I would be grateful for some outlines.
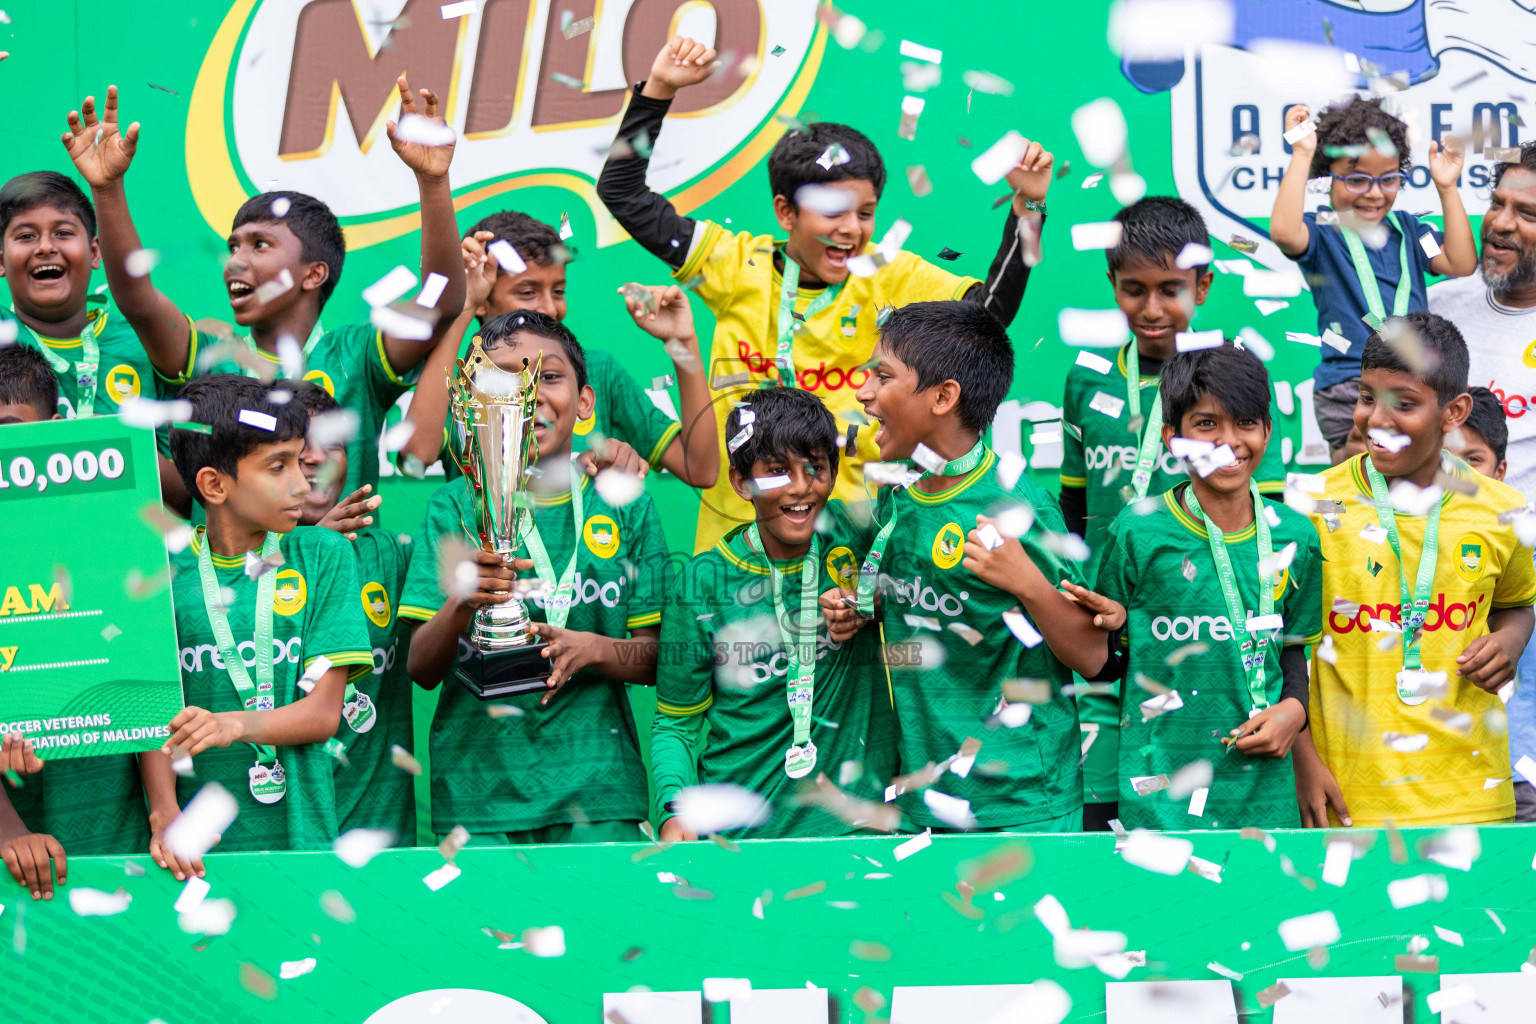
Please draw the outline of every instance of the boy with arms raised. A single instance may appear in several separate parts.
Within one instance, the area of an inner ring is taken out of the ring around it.
[[[141,339],[165,397],[198,373],[257,373],[315,380],[360,419],[350,446],[345,494],[378,480],[378,437],[387,411],[408,387],[411,376],[453,320],[440,314],[426,340],[394,337],[365,322],[329,331],[321,327],[320,314],[340,278],[346,245],[334,213],[320,200],[299,192],[268,192],[250,198],[236,213],[228,241],[229,259],[222,270],[234,322],[250,334],[233,338],[235,352],[210,360],[208,350],[221,347],[153,285],[150,274],[130,274],[129,257],[142,247],[129,211],[124,180],[136,150],[139,123],[119,131],[116,86],[110,88],[99,124],[92,96],[68,116],[71,130],[62,139],[81,174],[91,186],[100,222],[103,259],[112,295]],[[432,309],[445,314],[463,306],[464,278],[448,176],[454,144],[430,145],[408,139],[391,120],[386,129],[395,152],[417,175],[422,226],[421,277],[447,279]],[[417,125],[440,124],[437,97],[424,88],[425,117],[417,113],[417,100],[403,76],[399,81],[402,117]]]
[[[871,141],[850,126],[822,122],[789,132],[776,144],[767,162],[776,218],[787,242],[679,215],[667,199],[646,187],[649,156],[677,90],[702,82],[716,71],[715,52],[690,39],[675,37],[658,53],[648,80],[634,91],[596,189],[610,211],[634,238],[673,269],[675,279],[696,292],[717,317],[711,372],[719,387],[756,388],[758,381],[775,379],[817,393],[850,428],[862,424],[854,394],[865,379],[881,310],[915,301],[964,298],[989,310],[1005,325],[1012,321],[1024,293],[1030,262],[1038,262],[1038,243],[1053,157],[1033,142],[1005,178],[1015,194],[999,248],[985,283],[940,269],[900,249],[909,227],[898,222],[877,252],[870,249],[876,210],[885,182],[885,165]],[[696,551],[708,551],[730,528],[754,520],[752,507],[732,492],[723,469],[701,505]],[[848,502],[864,498],[861,464],[877,457],[868,430],[858,431],[832,495]],[[717,383],[746,373],[740,385]]]
[[[42,761],[24,735],[15,733],[0,739],[0,775],[11,771],[24,778],[18,787],[9,780],[0,784],[0,858],[17,882],[27,887],[34,899],[52,899],[54,865],[61,885],[67,880],[66,846],[72,855],[140,853],[147,848],[149,833],[137,763],[131,754]],[[40,352],[24,344],[0,345],[0,426],[60,418],[59,385],[51,366]]]
[[[790,797],[808,777],[854,778],[850,794],[877,802],[895,767],[894,723],[876,630],[863,629],[841,637],[822,622],[820,595],[856,585],[857,558],[868,538],[839,500],[827,500],[837,475],[839,433],[834,417],[816,397],[798,389],[770,388],[757,391],[728,415],[732,487],[753,506],[758,520],[734,531],[687,565],[674,585],[663,614],[656,716],[652,733],[652,779],[662,840],[698,839],[672,811],[678,790],[701,783],[731,782],[760,794],[774,806],[773,817],[751,835],[761,838],[847,835],[857,828],[817,810],[793,807]],[[706,721],[710,738],[701,753]]]
[[[1214,274],[1204,262],[1192,263],[1185,252],[1209,247],[1208,229],[1199,212],[1176,197],[1149,196],[1121,209],[1113,219],[1123,227],[1120,243],[1107,251],[1108,275],[1118,306],[1127,318],[1133,338],[1110,360],[1085,350],[1068,373],[1063,399],[1064,450],[1060,476],[1060,502],[1067,529],[1085,538],[1093,555],[1090,573],[1107,544],[1110,527],[1122,508],[1147,496],[1161,494],[1188,479],[1163,442],[1163,405],[1157,397],[1163,363],[1176,354],[1179,336],[1189,330],[1197,308],[1205,303]],[[1120,717],[1118,686],[1087,689],[1077,699],[1084,734],[1085,818],[1090,829],[1107,829],[1119,783],[1117,730]],[[1285,482],[1279,444],[1263,449],[1262,462],[1247,466],[1261,493],[1281,493]]]
[[[415,809],[412,776],[392,766],[391,747],[413,750],[412,685],[406,669],[410,634],[397,615],[409,559],[409,550],[394,533],[375,526],[372,512],[379,499],[367,499],[366,487],[343,499],[341,488],[347,474],[347,446],[334,438],[328,439],[321,419],[321,430],[311,429],[300,457],[300,469],[311,487],[303,502],[300,525],[329,527],[351,540],[358,567],[359,598],[368,627],[371,671],[345,685],[340,723],[330,747],[336,757],[334,782],[338,833],[357,827],[391,830],[410,846],[414,835]],[[305,381],[292,383],[293,402],[309,415],[313,429],[317,419],[337,412],[340,406],[321,386]]]
[[[1411,214],[1391,209],[1407,181],[1410,162],[1406,124],[1383,108],[1383,99],[1352,96],[1323,109],[1314,124],[1305,105],[1291,106],[1285,114],[1286,130],[1305,133],[1291,141],[1291,158],[1275,198],[1268,232],[1277,246],[1307,273],[1317,313],[1318,334],[1324,337],[1313,398],[1316,421],[1337,463],[1364,441],[1351,435],[1363,345],[1385,318],[1427,309],[1426,273],[1464,278],[1478,269],[1477,247],[1457,188],[1465,157],[1460,147],[1431,140],[1428,150],[1429,171],[1443,210],[1444,234]],[[1331,211],[1305,211],[1308,180],[1328,177]],[[1330,345],[1328,332],[1341,341]]]
[[[309,485],[300,462],[310,419],[304,408],[294,401],[273,402],[262,382],[238,375],[212,375],[194,380],[180,391],[208,432],[175,427],[171,433],[172,456],[189,492],[205,509],[207,526],[196,529],[190,545],[172,557],[173,593],[186,706],[170,723],[171,736],[161,751],[141,756],[152,826],[151,855],[180,878],[203,873],[201,864],[180,859],[164,840],[166,829],[203,785],[216,780],[237,799],[239,814],[220,839],[220,851],[322,849],[337,835],[332,759],[323,746],[337,731],[347,682],[366,675],[373,664],[359,594],[356,561],[345,538],[330,530],[301,526]],[[189,756],[191,773],[175,772],[173,761]]]
[[[641,492],[622,504],[610,503],[589,477],[572,471],[571,435],[576,422],[591,415],[593,394],[586,380],[583,350],[568,329],[541,312],[519,311],[492,318],[477,335],[487,358],[510,373],[542,363],[538,386],[535,434],[539,472],[530,480],[533,520],[510,566],[497,554],[477,549],[472,556],[478,575],[470,592],[449,592],[440,581],[455,574],[440,567],[440,550],[450,542],[475,544],[476,523],[469,480],[454,480],[433,494],[414,544],[399,615],[414,621],[409,662],[410,677],[428,689],[450,680],[440,697],[431,732],[432,829],[442,837],[462,824],[480,844],[635,840],[646,813],[646,779],[625,684],[653,685],[667,554],[661,523],[650,497]],[[516,583],[550,660],[549,691],[502,698],[497,715],[451,678],[475,609],[507,601]],[[515,573],[533,569],[539,590],[518,584]]]
[[[1280,503],[1263,500],[1253,473],[1271,439],[1269,378],[1260,358],[1246,350],[1225,346],[1177,354],[1162,367],[1163,443],[1190,455],[1188,482],[1164,492],[1152,510],[1128,506],[1116,518],[1099,564],[1096,593],[1067,588],[1107,626],[1120,627],[1109,653],[1120,679],[1146,680],[1180,694],[1181,706],[1169,709],[1162,690],[1122,686],[1118,764],[1118,817],[1129,827],[1168,828],[1296,827],[1299,823],[1289,748],[1307,720],[1308,678],[1305,647],[1321,637],[1320,555],[1316,533],[1306,518]],[[1202,758],[1212,766],[1212,779],[1191,799],[1169,800],[1166,780]]]
[[[952,301],[916,303],[894,310],[881,328],[869,381],[858,392],[865,410],[880,426],[873,436],[883,460],[913,460],[916,482],[880,491],[871,547],[861,569],[858,593],[859,613],[873,615],[876,584],[883,600],[881,616],[887,649],[923,651],[921,664],[890,674],[900,732],[900,768],[905,774],[954,758],[969,739],[982,741],[972,770],[945,775],[920,799],[911,793],[902,809],[917,825],[1074,831],[1082,826],[1082,787],[1077,762],[1077,718],[1073,702],[1061,692],[1074,671],[1093,673],[1102,668],[1105,637],[1085,610],[1056,589],[1055,580],[1081,581],[1078,567],[1059,553],[1070,549],[1056,502],[1026,476],[1001,481],[996,456],[980,438],[1013,380],[1013,348],[1002,325],[978,304]],[[1044,681],[1023,713],[1008,708],[1003,684],[1015,680]],[[945,796],[969,803],[965,813]]]
[[[667,345],[679,391],[681,425],[657,407],[634,378],[607,349],[584,349],[594,399],[593,414],[575,424],[572,450],[584,450],[593,436],[616,438],[632,446],[650,468],[664,468],[692,487],[709,487],[720,468],[710,394],[686,298],[677,287],[643,289],[631,284],[622,290],[638,326]],[[448,407],[446,378],[472,325],[513,310],[533,309],[562,322],[565,318],[568,252],[555,229],[521,212],[506,210],[488,216],[476,223],[462,242],[467,279],[465,306],[426,363],[408,413],[417,430],[397,458],[416,458],[426,467],[438,459]],[[458,473],[448,458],[443,466],[450,479]],[[497,243],[511,246],[511,255]]]
[[[1312,517],[1322,544],[1325,633],[1312,661],[1311,735],[1303,734],[1294,751],[1303,824],[1325,828],[1332,819],[1371,826],[1493,822],[1514,817],[1516,807],[1508,775],[1509,753],[1498,690],[1513,678],[1517,661],[1532,633],[1536,581],[1531,552],[1501,515],[1526,504],[1520,493],[1476,473],[1443,450],[1446,436],[1461,428],[1473,403],[1467,392],[1468,353],[1456,326],[1433,313],[1417,312],[1389,320],[1365,344],[1354,424],[1367,450],[1322,474],[1322,499]]]

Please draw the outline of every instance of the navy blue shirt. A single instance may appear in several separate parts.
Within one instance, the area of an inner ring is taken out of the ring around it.
[[[1350,341],[1349,353],[1341,353],[1328,344],[1321,345],[1322,361],[1313,374],[1318,390],[1358,377],[1364,344],[1373,331],[1362,318],[1370,310],[1341,229],[1336,225],[1318,225],[1315,212],[1303,214],[1309,234],[1308,249],[1295,260],[1307,276],[1318,315],[1318,334],[1329,328]],[[1383,221],[1391,231],[1387,243],[1379,249],[1364,248],[1380,291],[1382,308],[1388,317],[1392,315],[1394,297],[1402,273],[1399,258],[1401,221],[1407,225],[1407,255],[1411,277],[1408,311],[1428,309],[1425,275],[1429,273],[1429,259],[1419,237],[1432,233],[1438,246],[1444,237],[1438,229],[1410,214],[1393,211]]]

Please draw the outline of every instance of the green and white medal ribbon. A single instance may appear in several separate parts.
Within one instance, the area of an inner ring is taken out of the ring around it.
[[[575,570],[585,521],[583,511],[582,478],[577,475],[573,457],[572,477],[570,490],[575,532],[570,560],[560,578],[556,579],[552,563],[535,521],[530,516],[529,526],[524,538],[525,544],[535,565],[535,571],[543,584],[555,590],[545,601],[546,621],[555,628],[564,628],[571,610]]]
[[[1375,330],[1379,330],[1386,317],[1376,276],[1370,264],[1363,242],[1357,232],[1341,225],[1341,231],[1347,246],[1369,310],[1365,320]],[[1410,268],[1408,263],[1407,230],[1401,214],[1395,213],[1400,236],[1399,262],[1400,276],[1394,295],[1392,316],[1401,318],[1408,310],[1411,289]]]
[[[897,508],[893,502],[889,521],[878,532],[861,566],[857,590],[857,606],[859,614],[865,617],[872,617],[881,561],[886,546],[897,522]],[[924,471],[917,480],[932,475],[950,477],[968,474],[980,464],[986,452],[985,443],[979,438],[972,449],[957,459],[947,462],[937,474]]]
[[[775,362],[779,369],[781,386],[797,387],[793,357],[793,339],[796,321],[794,307],[798,292],[801,268],[789,255],[786,248],[783,253],[784,269],[782,276],[777,326],[778,332]],[[844,282],[827,285],[821,294],[810,303],[803,316],[803,321],[808,322],[816,315],[836,301]]]
[[[311,354],[320,339],[326,334],[321,323],[317,320],[310,333],[302,349],[302,357],[306,367]],[[257,346],[252,336],[247,335],[240,338],[252,352],[264,358],[268,355]],[[260,377],[256,372],[244,366],[239,366],[239,372],[248,377]]]
[[[80,339],[82,351],[81,358],[72,364],[49,347],[36,332],[32,332],[38,342],[37,347],[57,376],[73,376],[77,385],[77,393],[74,405],[76,415],[79,419],[94,415],[94,402],[99,380],[100,352],[95,330],[97,323],[93,317],[81,332]],[[26,327],[17,316],[15,320],[19,327]],[[104,317],[108,315],[104,308],[97,316]]]
[[[767,556],[757,524],[748,526],[746,537],[749,546],[763,555],[771,576],[775,616],[788,661],[786,676],[786,693],[793,726],[793,740],[785,758],[785,772],[791,778],[801,778],[813,771],[817,758],[817,749],[810,739],[818,629],[820,618],[818,603],[819,548],[816,536],[812,535],[809,548],[802,562],[798,638],[786,614],[783,592],[783,576]]]
[[[1147,495],[1154,468],[1162,449],[1163,407],[1159,396],[1154,388],[1154,398],[1144,426],[1132,479],[1131,491],[1127,496],[1127,505],[1139,501]],[[1127,348],[1127,406],[1130,424],[1134,424],[1141,416],[1141,383],[1139,371],[1139,350],[1134,340]]]
[[[1419,691],[1418,683],[1423,674],[1418,634],[1427,616],[1432,594],[1438,555],[1438,539],[1442,504],[1437,501],[1427,514],[1421,554],[1414,583],[1410,589],[1394,512],[1385,480],[1366,455],[1362,461],[1370,482],[1379,524],[1387,533],[1390,545],[1399,562],[1400,592],[1401,597],[1399,618],[1404,669],[1396,675],[1399,699],[1412,707],[1428,700],[1428,695]]]
[[[227,673],[247,711],[267,711],[275,708],[273,657],[273,620],[276,570],[269,570],[258,577],[254,635],[256,662],[256,684],[252,683],[235,642],[220,592],[219,582],[212,564],[211,547],[204,532],[198,566],[206,614]],[[259,803],[270,804],[280,801],[286,793],[286,778],[273,746],[252,744],[257,756],[256,764],[248,771],[251,794]],[[280,535],[269,532],[261,550],[261,559],[268,560],[279,549]]]
[[[1239,642],[1239,652],[1251,705],[1250,716],[1268,707],[1265,661],[1271,631],[1280,625],[1274,613],[1273,574],[1261,574],[1258,579],[1259,593],[1258,615],[1250,617],[1243,601],[1223,532],[1203,510],[1192,487],[1186,491],[1185,502],[1192,513],[1203,520],[1208,536],[1208,542],[1234,635],[1245,638]],[[1259,566],[1267,565],[1273,554],[1270,526],[1264,517],[1264,506],[1256,483],[1249,481],[1254,508]]]

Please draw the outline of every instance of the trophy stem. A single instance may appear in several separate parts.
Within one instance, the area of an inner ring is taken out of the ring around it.
[[[477,650],[487,653],[513,649],[530,645],[536,640],[530,632],[530,620],[525,606],[519,598],[513,596],[506,604],[478,609],[473,618],[469,639]]]

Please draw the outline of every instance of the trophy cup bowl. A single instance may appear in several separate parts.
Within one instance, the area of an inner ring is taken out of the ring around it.
[[[533,431],[540,361],[515,373],[500,369],[485,356],[479,336],[474,339],[469,354],[449,372],[450,410],[454,428],[450,433],[449,449],[471,487],[475,521],[465,532],[478,538],[481,548],[510,560],[531,523],[532,505],[524,488],[536,453]],[[545,689],[550,669],[543,652],[548,644],[533,634],[526,604],[514,593],[506,602],[476,610],[466,637],[462,638],[455,678],[482,701]]]

